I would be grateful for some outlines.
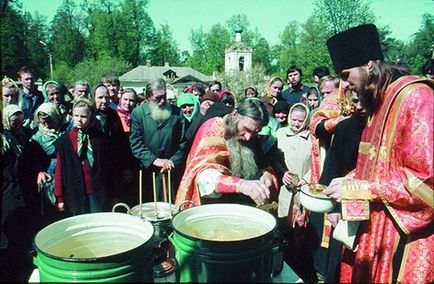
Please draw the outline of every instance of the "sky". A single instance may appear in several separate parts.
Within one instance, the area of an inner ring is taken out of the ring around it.
[[[224,23],[232,16],[236,14],[245,14],[249,22],[251,31],[257,28],[263,37],[272,45],[279,43],[279,35],[291,21],[303,23],[312,15],[316,0],[149,0],[147,11],[157,28],[162,24],[167,24],[171,27],[173,37],[181,50],[191,50],[189,38],[192,29],[203,28],[204,32],[208,32],[211,26],[218,23]],[[379,24],[389,26],[392,33],[391,36],[406,42],[410,39],[411,35],[417,32],[421,25],[421,16],[425,13],[434,14],[434,0],[371,0],[371,6]],[[22,0],[24,10],[32,13],[36,11],[41,15],[46,16],[49,22],[53,17],[63,0]],[[77,4],[82,1],[76,0]]]

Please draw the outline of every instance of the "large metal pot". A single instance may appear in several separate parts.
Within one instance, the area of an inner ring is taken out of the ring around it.
[[[152,241],[154,229],[151,223],[126,214],[118,213],[95,213],[80,215],[64,219],[54,223],[39,231],[34,240],[34,244],[36,251],[34,262],[39,269],[40,278],[41,282],[99,282],[118,281],[149,282],[153,281]]]
[[[250,206],[235,204],[208,204],[187,209],[178,213],[172,218],[173,233],[169,238],[175,248],[175,257],[178,263],[179,282],[266,282],[270,280],[272,273],[273,243],[277,222],[272,214]]]
[[[113,213],[119,208],[124,208],[130,214],[150,222],[154,227],[153,257],[154,267],[154,280],[164,276],[173,272],[175,268],[171,260],[173,256],[173,250],[167,238],[172,231],[172,216],[178,212],[177,208],[172,204],[161,202],[149,202],[137,205],[131,208],[125,203],[116,203],[112,209]]]
[[[112,212],[116,212],[117,208],[123,207],[130,214],[138,217],[144,220],[151,222],[154,227],[154,241],[157,242],[162,239],[166,239],[171,232],[171,224],[172,216],[178,212],[177,208],[173,205],[168,203],[162,202],[149,202],[137,205],[131,208],[125,203],[118,203],[113,206]]]

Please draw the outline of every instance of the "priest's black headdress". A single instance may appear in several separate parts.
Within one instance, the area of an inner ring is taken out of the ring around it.
[[[337,74],[344,69],[360,66],[371,60],[385,60],[382,51],[378,32],[376,26],[372,24],[364,24],[347,30],[337,34],[328,39],[326,43],[335,69]]]

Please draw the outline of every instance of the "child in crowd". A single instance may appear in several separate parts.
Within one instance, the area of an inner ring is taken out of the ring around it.
[[[108,152],[108,141],[106,137],[98,126],[95,116],[95,108],[92,102],[84,98],[80,98],[73,105],[72,111],[74,127],[58,139],[55,144],[57,152],[57,162],[55,174],[55,194],[57,201],[57,207],[59,211],[66,211],[72,215],[87,213],[101,212],[105,204],[107,184],[107,168],[110,164],[107,158],[110,156]]]

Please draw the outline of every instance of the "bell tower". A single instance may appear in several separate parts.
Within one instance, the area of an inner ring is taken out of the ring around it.
[[[236,71],[249,72],[252,68],[252,49],[248,47],[242,42],[241,37],[242,31],[243,31],[241,27],[237,27],[235,30],[235,42],[229,47],[225,51],[225,73],[229,73],[232,71]]]

